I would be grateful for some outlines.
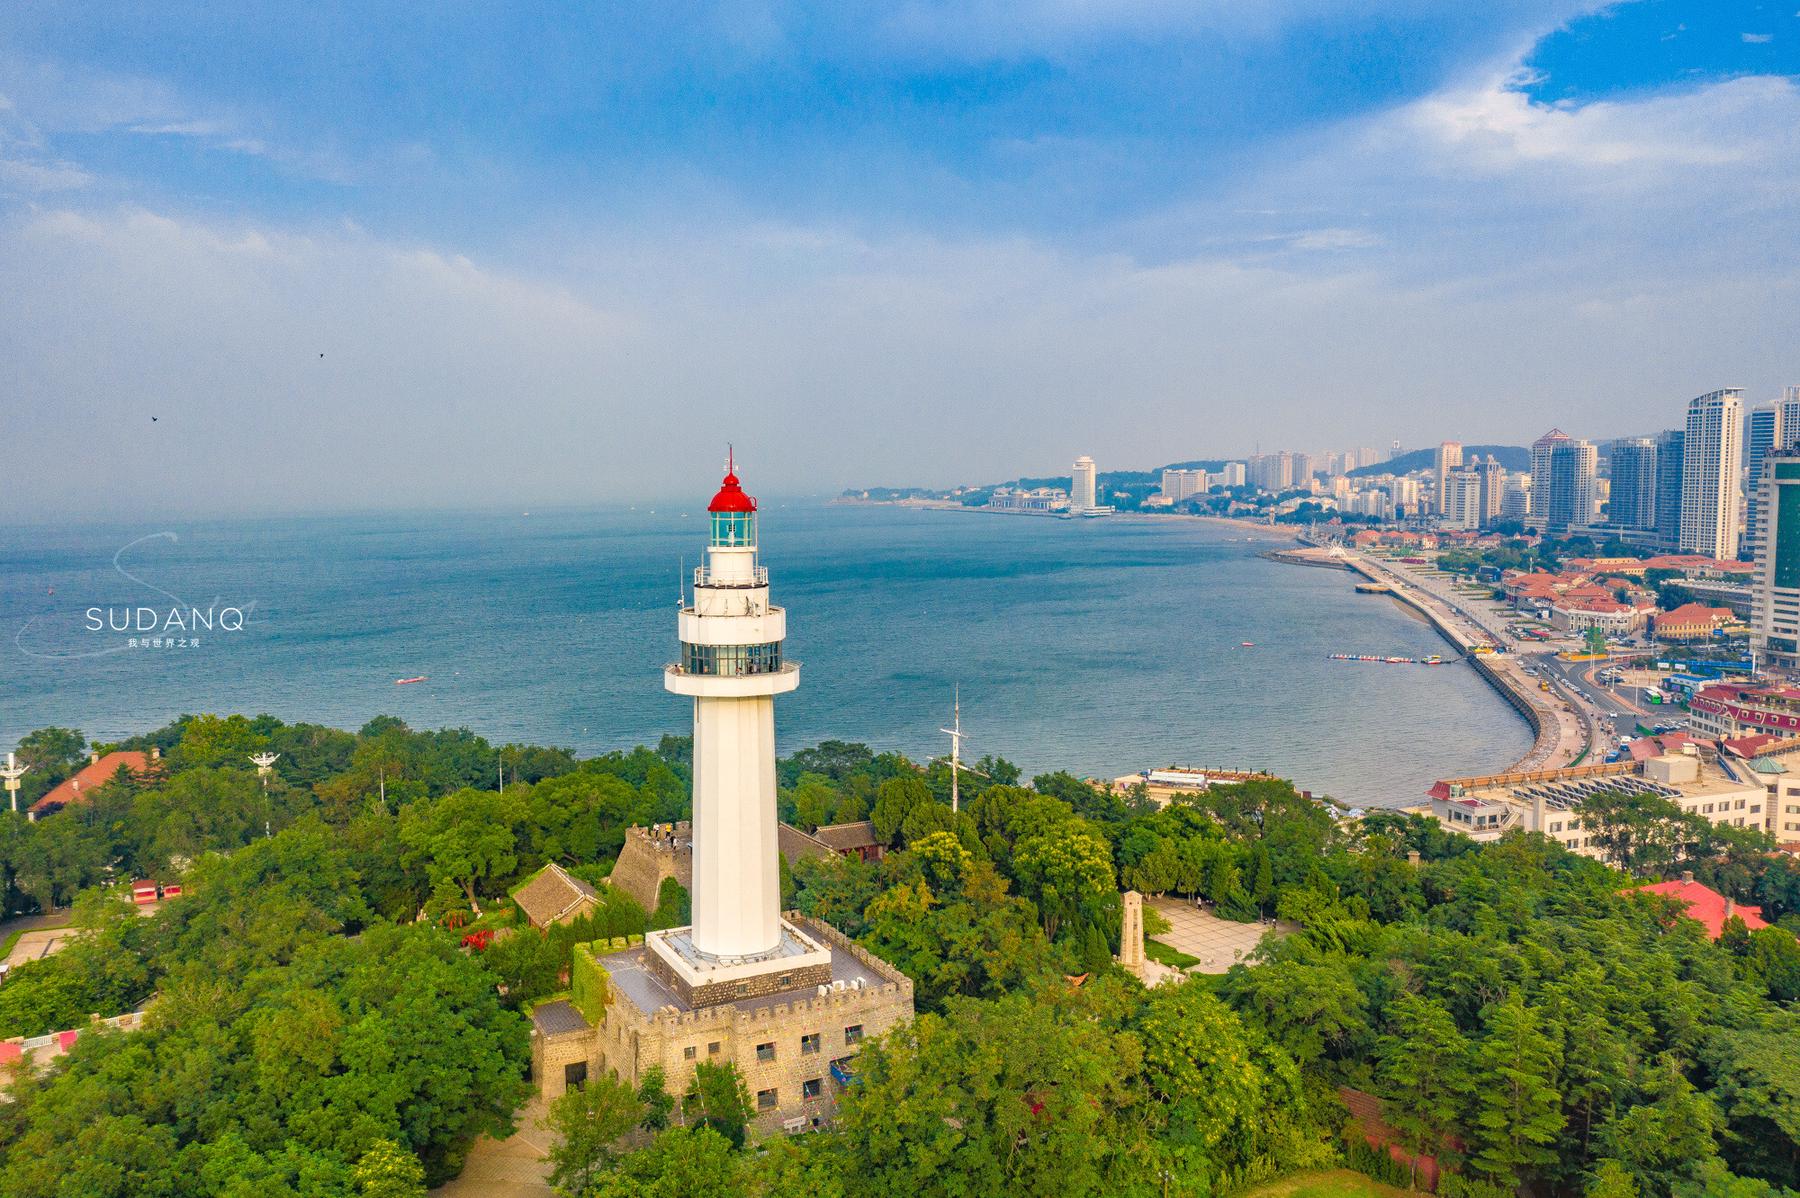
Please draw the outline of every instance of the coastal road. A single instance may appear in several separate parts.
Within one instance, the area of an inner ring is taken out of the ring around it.
[[[1592,753],[1605,754],[1615,741],[1611,725],[1593,714],[1577,692],[1556,675],[1535,669],[1542,659],[1535,655],[1510,651],[1487,657],[1486,664],[1509,690],[1529,704],[1537,714],[1542,728],[1531,752],[1507,768],[1509,772],[1561,768],[1586,759]],[[1349,550],[1335,550],[1332,556],[1361,565],[1366,574],[1390,585],[1402,599],[1427,610],[1462,648],[1486,642],[1510,650],[1521,647],[1500,612],[1481,609],[1484,602],[1491,608],[1491,601],[1457,592],[1448,577]],[[1539,687],[1539,679],[1528,671],[1544,675],[1554,689],[1548,693]]]

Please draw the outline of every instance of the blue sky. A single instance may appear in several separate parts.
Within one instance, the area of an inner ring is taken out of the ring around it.
[[[23,401],[10,436],[39,506],[328,505],[608,499],[676,491],[668,460],[731,435],[792,493],[862,482],[945,482],[1051,469],[1081,451],[1124,466],[1263,448],[1528,439],[1544,424],[1601,437],[1667,426],[1687,396],[1725,384],[1764,394],[1800,378],[1795,259],[1800,3],[1530,0],[1468,5],[1416,0],[1021,0],[811,5],[745,3],[603,7],[553,14],[517,5],[38,4],[0,10],[0,279],[0,387]],[[136,454],[138,414],[159,405],[181,431],[159,455]],[[440,468],[496,449],[531,467],[476,481]],[[291,448],[281,466],[246,468],[248,446],[275,440]],[[91,457],[78,488],[58,462]]]

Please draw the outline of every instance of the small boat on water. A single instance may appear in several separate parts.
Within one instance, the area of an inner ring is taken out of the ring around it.
[[[427,676],[420,675],[412,677],[396,679],[394,684],[401,685],[419,683],[427,680]]]
[[[1246,642],[1241,642],[1240,647],[1247,648],[1255,647],[1255,642],[1244,641]]]

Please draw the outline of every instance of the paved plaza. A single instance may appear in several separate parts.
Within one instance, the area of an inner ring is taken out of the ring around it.
[[[62,948],[70,938],[78,933],[78,929],[64,927],[60,928],[27,931],[22,934],[7,957],[5,964],[11,969],[30,961],[45,958]]]
[[[504,1141],[495,1141],[485,1136],[479,1138],[472,1147],[460,1177],[430,1192],[437,1198],[554,1198],[555,1192],[547,1182],[549,1164],[544,1158],[553,1142],[552,1134],[536,1126],[546,1113],[546,1104],[535,1095],[517,1115],[517,1131]]]
[[[1171,926],[1171,931],[1152,938],[1199,959],[1199,964],[1189,968],[1188,972],[1223,974],[1253,951],[1265,933],[1273,931],[1278,935],[1286,935],[1294,929],[1284,926],[1271,927],[1260,923],[1240,923],[1221,919],[1195,906],[1194,901],[1168,897],[1146,898],[1146,903],[1163,917]]]

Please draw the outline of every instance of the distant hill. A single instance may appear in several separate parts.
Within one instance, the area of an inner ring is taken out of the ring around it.
[[[1351,470],[1347,475],[1354,477],[1391,473],[1404,474],[1412,471],[1433,468],[1435,462],[1436,446],[1405,453],[1391,460]],[[1504,468],[1510,472],[1522,472],[1530,469],[1530,451],[1527,447],[1496,445],[1466,445],[1463,450],[1465,463],[1477,456],[1485,458],[1496,455]]]

